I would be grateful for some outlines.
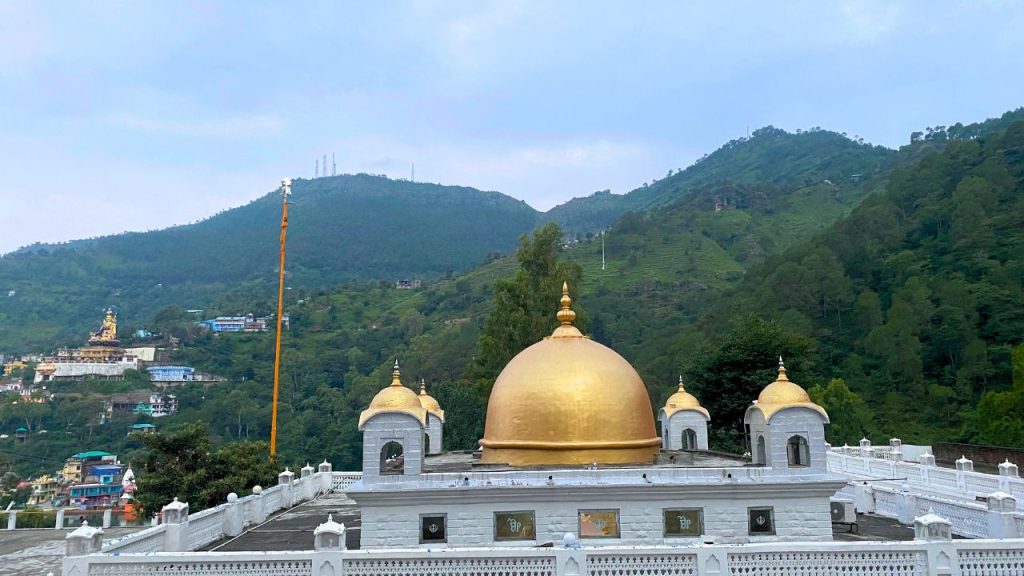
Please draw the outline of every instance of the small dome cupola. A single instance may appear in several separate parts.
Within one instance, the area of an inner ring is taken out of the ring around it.
[[[686,391],[682,377],[680,375],[677,391],[669,397],[664,406],[659,412],[658,419],[661,425],[662,448],[666,450],[708,450],[708,422],[710,418],[709,412],[705,409],[693,395]]]
[[[701,406],[697,398],[685,390],[683,379],[680,374],[678,384],[678,390],[668,398],[665,405],[662,409],[666,417],[670,417],[678,411],[687,410],[698,412],[706,418],[710,419],[709,412]]]
[[[443,423],[444,419],[444,413],[436,399],[429,395],[426,390],[425,380],[421,378],[421,384],[418,398],[421,405],[427,412],[439,418]]]
[[[386,413],[402,413],[410,415],[417,419],[422,425],[426,426],[427,411],[423,406],[418,395],[412,390],[402,384],[400,378],[401,374],[397,358],[392,371],[392,383],[380,391],[375,395],[368,408],[361,413],[357,427],[362,430],[369,419],[379,414]]]
[[[802,387],[788,379],[787,372],[782,358],[780,355],[777,379],[762,390],[753,406],[762,412],[766,421],[770,421],[773,415],[783,409],[803,407],[816,411],[828,422],[827,412],[822,407],[811,401],[809,395]]]

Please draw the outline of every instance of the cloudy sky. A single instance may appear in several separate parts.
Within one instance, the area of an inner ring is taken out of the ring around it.
[[[1024,2],[793,2],[781,7],[764,2],[482,2],[139,2],[0,0],[0,253],[36,241],[54,241],[185,223],[248,201],[273,189],[282,176],[312,176],[315,157],[335,152],[339,172],[369,172],[404,178],[415,161],[417,180],[466,185],[505,192],[543,210],[568,199],[602,189],[623,192],[689,163],[727,141],[768,123],[788,129],[822,126],[895,148],[925,126],[982,120],[1024,104]]]

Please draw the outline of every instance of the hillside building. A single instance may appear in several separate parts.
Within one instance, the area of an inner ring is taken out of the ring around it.
[[[113,380],[123,380],[125,370],[139,368],[139,357],[127,354],[125,349],[120,347],[120,342],[117,335],[117,319],[112,309],[108,309],[98,332],[91,333],[86,346],[72,350],[60,350],[55,357],[46,358],[37,365],[34,383],[76,380],[83,380],[89,378],[99,378]]]
[[[143,415],[156,418],[170,415],[177,411],[177,398],[173,395],[158,391],[137,391],[112,395],[106,403],[104,421],[109,421],[118,416],[136,416]]]

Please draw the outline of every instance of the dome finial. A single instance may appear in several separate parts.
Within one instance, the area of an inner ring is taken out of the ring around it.
[[[779,358],[778,371],[778,380],[788,380],[787,373],[782,356],[780,354]]]
[[[562,296],[560,300],[561,309],[558,312],[556,316],[562,325],[571,325],[577,315],[570,307],[572,300],[569,294],[567,282],[563,282],[562,291]]]
[[[420,396],[421,395],[425,395],[427,394],[425,384],[425,379],[421,378]]]
[[[402,386],[400,379],[400,369],[398,359],[396,358],[393,368],[392,375],[392,379],[391,386]]]
[[[682,375],[680,373],[678,381],[678,390],[681,392],[685,392],[684,384]]]

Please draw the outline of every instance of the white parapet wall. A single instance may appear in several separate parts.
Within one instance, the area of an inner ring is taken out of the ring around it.
[[[963,540],[927,541],[917,540],[905,542],[772,543],[739,545],[702,545],[663,547],[594,547],[417,549],[329,551],[121,554],[94,554],[64,559],[63,576],[94,576],[169,573],[197,576],[249,576],[263,574],[278,576],[446,575],[505,576],[512,574],[542,576],[645,574],[686,574],[696,576],[720,576],[730,574],[785,576],[833,576],[837,574],[884,574],[890,576],[960,576],[1024,574],[1024,540]]]

